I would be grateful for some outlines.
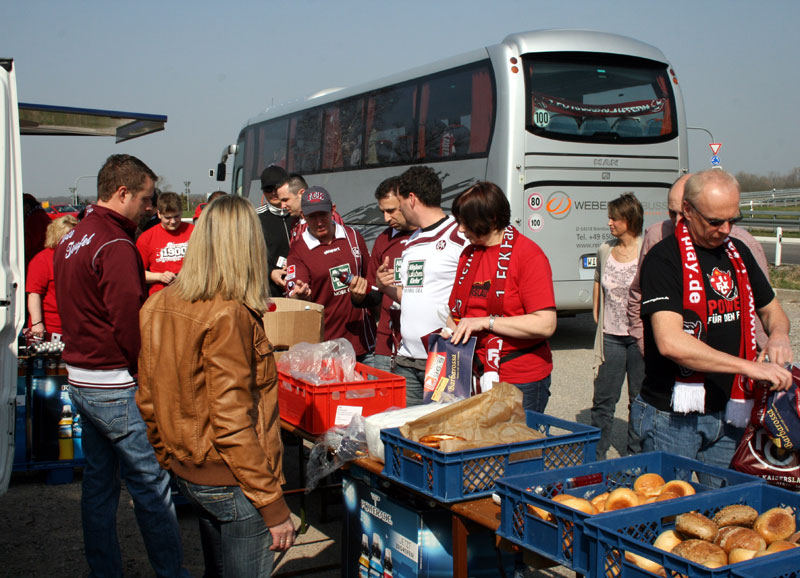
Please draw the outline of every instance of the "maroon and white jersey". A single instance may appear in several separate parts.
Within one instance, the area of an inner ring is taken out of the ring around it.
[[[302,280],[311,287],[311,301],[324,306],[324,340],[346,338],[353,346],[357,356],[373,351],[375,340],[374,320],[368,310],[356,307],[352,304],[346,279],[349,275],[366,277],[369,254],[364,238],[354,229],[335,223],[335,238],[331,243],[323,245],[306,230],[289,250],[287,273],[287,289],[291,290],[296,280]]]
[[[367,281],[370,286],[376,286],[377,270],[387,256],[394,269],[394,285],[400,285],[400,266],[402,259],[402,253],[411,236],[412,231],[397,231],[389,226],[375,239],[367,272]],[[394,300],[386,295],[382,295],[380,319],[378,323],[375,353],[379,355],[392,356],[394,352],[394,338],[400,339],[400,312],[398,304],[393,310]]]

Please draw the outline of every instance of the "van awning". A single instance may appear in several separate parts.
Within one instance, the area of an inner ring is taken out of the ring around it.
[[[168,116],[150,114],[35,104],[19,102],[19,113],[20,135],[60,135],[83,136],[114,136],[118,143],[163,130]]]

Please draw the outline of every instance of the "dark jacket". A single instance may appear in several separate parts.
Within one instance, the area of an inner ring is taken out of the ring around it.
[[[64,236],[56,249],[54,259],[54,279],[65,344],[63,359],[70,365],[83,369],[102,370],[127,368],[132,376],[136,374],[140,343],[138,321],[139,311],[147,296],[147,291],[141,257],[133,241],[136,224],[116,211],[92,204],[87,210],[85,218],[73,229]]]
[[[182,478],[196,484],[216,486],[238,485],[259,511],[268,526],[278,525],[290,516],[282,493],[282,448],[278,407],[278,381],[272,346],[266,337],[260,317],[244,305],[218,296],[212,300],[190,303],[179,298],[174,285],[149,297],[141,312],[142,344],[137,402],[148,429],[148,435],[160,464]]]
[[[267,206],[262,212],[258,213],[267,247],[268,263],[268,275],[277,268],[277,264],[280,257],[287,258],[289,252],[291,231],[299,219],[288,215],[278,215],[271,212]],[[283,289],[274,283],[270,276],[270,295],[280,297],[284,295]]]

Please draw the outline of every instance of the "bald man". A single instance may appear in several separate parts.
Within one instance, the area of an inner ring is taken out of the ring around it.
[[[644,234],[637,272],[631,285],[627,313],[629,321],[629,335],[636,339],[640,351],[644,356],[644,347],[643,324],[640,317],[641,301],[640,278],[641,266],[648,251],[663,239],[673,234],[677,218],[682,215],[682,206],[685,184],[692,175],[688,173],[678,178],[673,184],[668,193],[668,219],[647,228]],[[733,225],[730,231],[730,236],[743,241],[755,258],[758,265],[769,281],[769,271],[768,262],[763,247],[746,229]],[[767,337],[760,320],[756,318],[756,337],[759,348],[763,348],[767,341]]]

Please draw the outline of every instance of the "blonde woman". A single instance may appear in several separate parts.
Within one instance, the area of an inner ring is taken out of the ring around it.
[[[295,529],[282,493],[282,453],[277,398],[277,376],[272,347],[265,335],[261,319],[269,304],[266,248],[261,227],[252,205],[243,198],[229,194],[212,201],[203,211],[187,247],[182,269],[175,283],[150,297],[143,307],[140,318],[142,342],[137,400],[160,464],[177,476],[178,486],[198,512],[207,576],[270,576],[274,551],[284,551],[293,545]]]
[[[61,321],[58,310],[54,282],[54,268],[53,263],[55,248],[63,237],[77,225],[78,221],[73,215],[66,215],[53,220],[46,229],[45,248],[34,256],[28,267],[26,281],[26,287],[29,318],[29,330],[35,337],[44,337],[45,333],[54,334],[62,334]]]

